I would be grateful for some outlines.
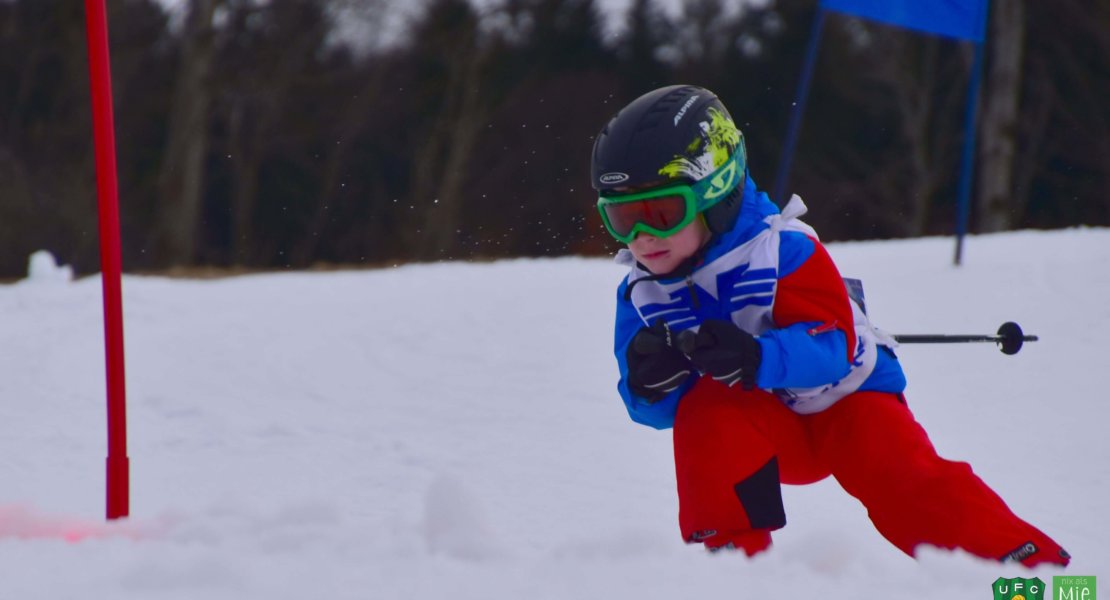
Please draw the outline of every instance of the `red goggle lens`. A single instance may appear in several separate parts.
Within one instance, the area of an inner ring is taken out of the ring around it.
[[[686,199],[680,195],[673,195],[629,202],[608,204],[603,207],[610,226],[614,233],[621,236],[628,236],[638,222],[657,230],[663,232],[670,232],[680,224],[684,219],[686,211]]]

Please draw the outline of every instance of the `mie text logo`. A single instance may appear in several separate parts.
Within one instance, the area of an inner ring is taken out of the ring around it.
[[[1052,600],[1096,600],[1096,577],[1092,576],[1053,576],[1053,587]]]

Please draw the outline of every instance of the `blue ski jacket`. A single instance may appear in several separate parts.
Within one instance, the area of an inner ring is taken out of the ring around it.
[[[811,228],[795,218],[806,210],[797,196],[782,212],[747,176],[739,215],[732,230],[715,236],[690,276],[656,280],[623,249],[616,260],[631,267],[629,275],[618,286],[614,350],[620,373],[618,388],[632,421],[659,429],[672,428],[678,403],[700,376],[695,373],[680,387],[654,404],[634,394],[628,386],[627,348],[637,331],[662,317],[675,332],[698,327],[705,319],[729,319],[756,337],[763,353],[756,386],[774,392],[787,406],[800,413],[818,412],[853,391],[866,390],[902,393],[907,381],[892,349],[893,340],[871,325],[860,307],[851,303],[840,273]]]

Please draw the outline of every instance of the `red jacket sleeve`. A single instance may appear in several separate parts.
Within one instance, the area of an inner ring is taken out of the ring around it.
[[[796,269],[779,280],[772,317],[777,327],[785,327],[799,323],[814,322],[820,323],[815,332],[840,329],[846,337],[847,361],[851,361],[856,345],[856,339],[852,309],[841,275],[825,249],[817,240],[812,240],[814,245],[813,253]]]

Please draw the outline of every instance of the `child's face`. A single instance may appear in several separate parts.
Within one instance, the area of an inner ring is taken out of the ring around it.
[[[704,245],[710,237],[710,233],[700,216],[675,234],[665,238],[661,238],[640,232],[628,247],[637,261],[654,274],[665,274],[672,271]]]

